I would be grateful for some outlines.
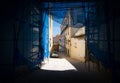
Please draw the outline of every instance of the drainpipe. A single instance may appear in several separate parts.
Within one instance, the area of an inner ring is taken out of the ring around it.
[[[68,56],[70,56],[71,48],[71,18],[70,7],[68,10],[68,22],[69,34],[69,39],[68,41],[69,43],[68,42],[69,46]]]

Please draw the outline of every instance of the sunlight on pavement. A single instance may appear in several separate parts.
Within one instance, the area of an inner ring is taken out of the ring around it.
[[[70,62],[63,58],[50,58],[48,63],[47,63],[41,67],[41,69],[46,70],[58,71],[62,71],[71,70],[77,71],[77,70]]]

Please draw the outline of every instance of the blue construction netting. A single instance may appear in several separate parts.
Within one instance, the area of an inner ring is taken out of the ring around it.
[[[54,16],[53,17],[53,20],[65,27],[66,25],[67,27],[68,21],[69,20],[63,20],[66,18],[68,19],[68,16],[65,16],[68,14],[68,10],[69,12],[71,21],[70,23],[72,27],[76,28],[80,28],[81,25],[86,27],[86,39],[88,40],[86,40],[88,48],[90,49],[96,59],[101,62],[102,65],[106,67],[110,67],[110,63],[108,45],[108,41],[106,37],[107,34],[106,29],[107,31],[107,27],[105,27],[104,20],[105,16],[104,18],[104,9],[103,11],[102,7],[99,7],[96,2],[71,2],[67,3],[61,2],[56,2],[54,3],[45,3],[45,5],[44,9],[51,11],[50,15]],[[64,30],[63,28],[62,30]]]
[[[48,59],[50,54],[49,49],[49,18],[48,14],[45,13],[49,11],[45,11],[43,14],[45,15],[45,18],[43,18],[44,22],[43,30],[42,35],[42,45],[44,50],[43,55],[43,60],[41,61],[44,61],[47,57]]]
[[[25,23],[23,23],[23,27],[25,27],[26,28],[22,29],[20,34],[18,43],[20,54],[25,58],[27,62],[31,67],[36,67],[34,66],[39,65],[39,62],[43,61],[47,56],[48,58],[50,53],[49,50],[49,39],[48,41],[49,33],[49,27],[48,18],[51,14],[53,18],[52,19],[58,23],[64,25],[65,26],[67,26],[68,22],[68,20],[67,20],[63,23],[65,17],[68,19],[68,16],[66,15],[70,14],[71,24],[72,27],[77,28],[79,29],[81,25],[86,27],[86,39],[88,48],[89,48],[96,58],[97,59],[106,66],[110,65],[109,64],[108,53],[107,55],[108,51],[109,50],[103,50],[103,46],[104,47],[107,49],[106,34],[106,28],[102,22],[104,19],[100,19],[105,17],[101,15],[96,12],[102,12],[100,8],[99,11],[95,2],[73,2],[68,3],[62,2],[44,2],[46,3],[42,3],[42,5],[31,3],[33,4],[26,8],[29,8],[25,10],[24,9],[25,14],[26,15],[22,18],[25,19]],[[35,43],[36,42],[38,43]]]

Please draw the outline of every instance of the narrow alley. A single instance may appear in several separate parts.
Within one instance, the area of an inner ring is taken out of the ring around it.
[[[70,1],[64,0],[4,0],[0,3],[1,13],[0,18],[1,22],[0,29],[0,83],[52,83],[77,83],[75,82],[82,83],[90,83],[88,82],[97,83],[119,83],[120,79],[120,35],[120,3],[112,0],[106,0],[102,1],[94,0],[78,0],[80,1],[72,0],[68,0]]]

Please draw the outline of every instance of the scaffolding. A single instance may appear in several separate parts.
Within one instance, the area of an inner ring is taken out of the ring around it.
[[[52,15],[54,21],[55,21],[60,24],[61,24],[65,16],[68,9],[70,10],[71,16],[73,20],[72,26],[73,25],[75,25],[75,20],[77,19],[73,19],[75,14],[79,12],[78,21],[84,25],[82,26],[86,26],[86,37],[87,46],[90,51],[96,59],[106,67],[109,67],[110,60],[109,57],[110,52],[109,49],[109,38],[107,33],[109,32],[108,29],[108,27],[106,27],[106,22],[104,22],[105,18],[105,12],[97,2],[72,2],[68,3],[62,2],[51,2],[51,6],[49,10],[49,3],[47,2],[42,2],[44,3],[30,1],[30,3],[24,7],[28,6],[26,7],[29,9],[24,10],[24,14],[22,14],[20,15],[24,17],[20,18],[24,21],[25,21],[22,26],[22,30],[18,31],[18,34],[22,36],[18,36],[18,38],[20,41],[22,40],[22,43],[17,47],[20,52],[19,54],[22,54],[19,56],[23,56],[26,59],[31,62],[32,66],[38,65],[40,61],[42,61],[44,57],[44,46],[42,40],[44,36],[45,35],[41,35],[44,33],[45,21],[45,16],[43,15],[48,15],[49,17],[49,14]],[[21,42],[17,41],[16,40],[17,44]],[[27,51],[31,49],[33,50],[31,51]],[[47,11],[51,11],[50,13]],[[23,39],[19,39],[20,38],[22,38]],[[77,12],[75,11],[78,10]],[[28,41],[29,39],[29,42],[26,41]],[[22,47],[20,46],[23,45]],[[23,51],[20,50],[22,49]],[[77,28],[76,26],[75,28]],[[27,39],[28,37],[28,40]],[[26,42],[28,43],[25,43]]]
[[[86,41],[87,47],[94,58],[98,60],[98,62],[106,68],[110,68],[111,58],[110,58],[111,56],[110,51],[111,53],[110,48],[110,43],[109,34],[110,36],[109,29],[111,29],[107,26],[110,24],[107,24],[105,13],[106,15],[106,13],[103,7],[105,7],[105,3],[103,2],[104,3],[96,2],[88,2],[82,1],[84,2],[80,1],[82,2],[71,2],[67,3],[63,2],[59,2],[51,3],[51,13],[52,11],[51,15],[53,16],[53,20],[61,24],[68,10],[70,10],[70,14],[72,19],[72,24],[70,25],[74,26],[79,20],[79,23],[84,24],[82,25],[86,27]],[[76,14],[80,15],[75,19],[73,18],[75,18],[75,14]],[[48,9],[48,7],[49,6],[45,5],[44,9]],[[66,22],[65,25],[63,24],[61,25],[65,26],[66,26]],[[79,27],[75,27],[73,28],[77,28]],[[47,4],[46,2],[45,4]],[[77,22],[76,20],[77,18]]]

